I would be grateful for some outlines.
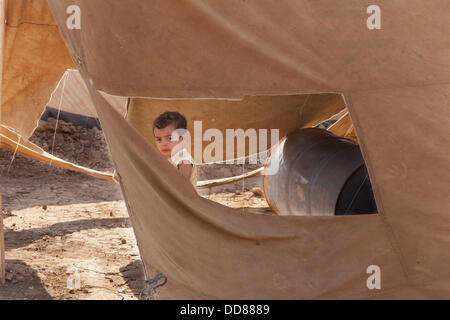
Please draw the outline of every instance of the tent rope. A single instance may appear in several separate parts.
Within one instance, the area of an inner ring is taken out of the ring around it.
[[[243,180],[242,178],[242,194],[244,197],[245,187],[245,175]],[[242,175],[246,174],[245,173],[245,159],[242,165]],[[245,211],[243,206],[242,209],[243,213]]]
[[[146,279],[145,282],[148,286],[148,296],[150,300],[154,300],[156,296],[156,289],[163,286],[167,283],[167,277],[161,272],[154,277],[155,278]]]
[[[60,100],[59,103],[57,117],[55,125],[55,129],[54,131],[52,144],[51,155],[54,155],[54,151],[56,136],[57,131],[58,127],[58,123],[60,115],[60,113],[62,105],[63,98],[65,90],[66,81],[68,77],[69,73],[67,72],[65,72],[64,76],[63,83]],[[50,163],[51,166],[53,161],[53,160],[51,158]]]
[[[245,189],[245,176],[243,180],[242,178],[242,193],[244,193]],[[245,161],[242,165],[242,173],[244,176],[245,172]]]
[[[117,171],[115,168],[112,174],[112,180],[117,183],[121,183],[120,182],[118,179]]]
[[[11,160],[8,167],[7,172],[8,175],[9,173],[16,156],[20,143],[22,137],[19,134],[18,138],[18,142],[16,144],[15,150],[11,158]]]

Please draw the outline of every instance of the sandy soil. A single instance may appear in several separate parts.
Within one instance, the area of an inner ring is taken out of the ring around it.
[[[0,287],[0,299],[141,299],[146,298],[143,270],[136,242],[119,186],[114,183],[101,180],[27,159],[4,150],[0,150],[0,182],[2,193],[5,231],[7,283]],[[88,130],[60,123],[53,148],[54,123],[42,123],[31,140],[45,149],[65,159],[100,170],[113,171],[113,166],[102,133],[95,129]],[[267,212],[267,204],[262,196],[255,195],[248,189],[261,185],[258,177],[249,181],[211,190],[200,191],[205,198],[236,208],[250,207],[259,209],[254,213]],[[241,167],[232,168],[220,166],[216,168],[202,168],[199,173],[200,179],[220,177],[241,172]],[[80,290],[69,290],[67,280],[74,277],[75,271],[74,266],[80,275]]]

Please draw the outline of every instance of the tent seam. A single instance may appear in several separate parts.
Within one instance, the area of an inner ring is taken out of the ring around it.
[[[38,23],[23,21],[25,22],[21,22],[16,25],[12,25],[6,22],[5,25],[8,27],[14,28],[18,28],[22,25],[27,24],[31,25],[44,26],[57,27],[57,25],[53,24]]]

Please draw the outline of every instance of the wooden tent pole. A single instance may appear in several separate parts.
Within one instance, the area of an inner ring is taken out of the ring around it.
[[[3,215],[2,208],[1,193],[0,196],[0,283],[5,284],[6,279],[6,275],[5,271],[6,267],[5,258],[5,251],[4,234]]]
[[[5,39],[6,19],[6,0],[0,0],[0,125],[2,122],[2,95],[1,97],[2,89],[3,71],[4,43]],[[1,195],[1,189],[0,192],[0,282],[4,285],[6,280],[5,273],[5,255],[4,234],[3,217]]]

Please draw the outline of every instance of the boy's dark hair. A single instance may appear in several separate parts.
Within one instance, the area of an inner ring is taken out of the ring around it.
[[[170,112],[168,111],[161,114],[154,120],[153,127],[153,132],[155,128],[161,129],[166,127],[170,125],[174,125],[175,129],[187,129],[187,122],[185,117],[178,112]]]

